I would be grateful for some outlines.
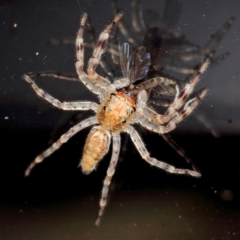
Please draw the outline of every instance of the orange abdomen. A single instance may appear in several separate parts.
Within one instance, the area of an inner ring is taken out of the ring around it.
[[[86,140],[86,142],[84,148],[82,160],[81,159],[80,165],[82,169],[83,173],[88,174],[92,172],[96,167],[99,162],[105,155],[108,152],[110,143],[111,137],[110,133],[102,128],[103,127],[97,126],[99,127],[94,127],[89,134]]]

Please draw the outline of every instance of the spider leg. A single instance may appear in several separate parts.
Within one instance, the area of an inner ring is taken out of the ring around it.
[[[187,154],[184,149],[177,144],[171,137],[169,134],[162,134],[163,139],[175,150],[178,154],[186,160],[186,162],[190,164],[195,171],[199,172],[199,170],[197,166],[195,165],[191,159]]]
[[[87,19],[87,15],[85,12],[82,17],[79,30],[77,35],[76,42],[76,54],[77,60],[75,66],[76,66],[76,70],[80,80],[82,81],[89,90],[94,92],[95,94],[99,94],[99,90],[98,87],[95,82],[91,81],[83,70],[84,64],[84,52],[83,33],[84,29]],[[102,82],[100,82],[104,85],[110,85],[110,83],[108,80],[102,79]]]
[[[203,89],[198,96],[189,100],[188,101],[184,106],[183,110],[179,113],[176,114],[176,115],[168,124],[172,121],[173,121],[177,124],[183,120],[185,118],[190,115],[193,110],[197,107],[201,100],[202,100],[209,90],[207,87]]]
[[[204,58],[213,52],[216,48],[219,43],[227,32],[228,32],[232,25],[235,19],[234,17],[231,17],[218,31],[213,34],[212,34],[211,38],[206,44],[204,47],[196,46],[195,44],[196,49],[197,50],[195,50],[188,52],[177,51],[175,54],[176,58],[183,61],[191,61],[195,59],[200,59]],[[221,60],[227,57],[228,54],[224,54],[222,59]],[[170,65],[168,69],[172,67]],[[217,61],[219,60],[217,56]],[[174,70],[176,69],[171,68]],[[212,61],[215,62],[215,60]]]
[[[220,134],[218,130],[214,128],[214,127],[209,121],[200,111],[196,110],[195,111],[193,117],[194,117],[204,125],[206,129],[208,129],[212,135],[216,138],[220,137]],[[171,99],[167,99],[161,98],[155,96],[151,96],[148,101],[148,104],[152,106],[158,106],[165,107],[169,107],[172,101]],[[160,95],[166,95],[166,93],[165,92],[161,93],[163,92],[158,93],[155,89],[153,91]]]
[[[232,17],[226,22],[225,22],[223,26],[218,31],[213,34],[211,38],[204,47],[203,52],[204,50],[205,56],[208,56],[210,52],[211,52],[215,49],[218,44],[222,39],[227,32],[228,32],[232,25],[235,19],[236,18]]]
[[[83,71],[84,63],[84,51],[83,34],[84,30],[87,19],[87,15],[85,12],[82,17],[80,22],[80,26],[78,32],[76,40],[76,56],[77,58],[76,67],[77,72],[80,76],[80,74],[78,73]]]
[[[166,63],[164,66],[165,69],[169,71],[172,71],[184,74],[193,74],[197,71],[194,68],[185,66],[174,65],[174,63],[170,65]]]
[[[89,38],[89,44],[91,48],[95,48],[96,42],[95,32],[90,19],[89,17],[86,22],[86,25]]]
[[[178,145],[171,137],[170,135],[166,133],[167,134],[162,134],[163,139],[181,156],[190,164],[191,164],[193,169],[196,171],[198,171],[198,169],[194,164],[191,159],[187,154],[183,148]],[[211,132],[214,137],[219,137],[219,133],[205,120],[203,116],[199,114],[199,115],[196,116],[196,111],[194,115],[194,116],[204,124]],[[155,99],[151,98],[151,103],[155,105],[160,106],[168,107],[171,103],[168,101],[162,99],[158,99],[154,100]],[[149,100],[148,102],[150,102]]]
[[[171,135],[164,133],[166,134],[162,134],[163,139],[180,155],[181,156],[189,163],[191,164],[193,169],[196,171],[198,171],[198,168],[195,166],[190,158],[182,148],[169,136]],[[140,94],[140,98],[138,102],[138,107],[142,108],[141,107],[143,103],[144,105],[144,102],[147,98],[146,91],[144,94],[144,92]],[[170,104],[166,105],[169,106],[169,105]],[[141,112],[140,113],[141,115]]]
[[[52,38],[46,41],[47,44],[51,45],[55,45],[68,44],[73,44],[75,43],[75,39],[73,37],[69,37],[67,38]]]
[[[211,60],[211,64],[216,65],[220,64],[222,62],[227,58],[229,57],[230,53],[228,52],[226,52],[212,59]]]
[[[98,217],[95,223],[96,226],[99,226],[104,210],[106,206],[108,193],[112,178],[115,172],[115,169],[118,161],[120,149],[121,141],[120,134],[118,133],[112,133],[113,138],[112,151],[112,155],[109,166],[107,170],[107,174],[104,180],[103,185],[100,202],[100,209],[98,215]]]
[[[139,45],[136,41],[134,37],[133,38],[132,33],[127,26],[127,25],[124,19],[121,19],[117,24],[120,30],[123,35],[127,40],[127,42],[131,43],[131,45],[135,47]],[[116,14],[119,10],[118,11],[117,1],[115,0],[110,0],[113,13]]]
[[[52,146],[47,149],[35,158],[36,159],[32,162],[30,164],[26,170],[25,172],[25,176],[29,176],[30,173],[33,168],[36,165],[42,162],[43,160],[54,152],[61,147],[63,143],[67,142],[70,138],[81,130],[87,127],[92,125],[97,124],[97,120],[95,116],[84,120],[68,130],[68,131],[59,138],[56,142],[52,144]]]
[[[54,38],[50,39],[45,43],[52,45],[69,44],[75,44],[76,42],[75,38],[70,37],[68,38]],[[95,39],[94,30],[90,22],[90,20],[88,20],[86,24],[87,25],[87,29],[90,42],[84,44],[84,47],[94,48],[95,46]],[[106,60],[107,59],[102,58],[100,63],[103,70],[111,77],[113,77],[113,70],[110,66]],[[78,79],[79,81],[79,78]]]
[[[93,27],[89,18],[88,18],[86,23],[87,27],[88,37],[89,35],[90,44],[91,48],[95,49],[96,43],[95,32]],[[114,72],[110,65],[107,61],[105,57],[103,56],[101,59],[100,64],[105,73],[107,73],[108,76],[113,77],[114,77]]]
[[[145,31],[145,26],[143,18],[143,15],[141,5],[139,8],[139,0],[131,0],[131,1],[132,23],[133,27],[138,34],[144,34],[146,30]]]
[[[57,99],[53,97],[49,94],[37,86],[35,83],[29,76],[25,75],[23,77],[24,81],[25,80],[30,84],[38,96],[42,97],[44,99],[50,103],[54,106],[60,109],[67,110],[92,110],[96,112],[99,106],[97,103],[93,102],[78,102],[80,101],[72,102],[61,102]]]
[[[204,125],[206,129],[208,129],[210,133],[211,133],[213,137],[218,138],[221,136],[220,132],[215,128],[214,127],[204,114],[197,109],[196,111],[195,111],[193,116]]]
[[[174,100],[167,110],[163,115],[159,115],[158,113],[151,109],[145,106],[143,109],[143,114],[148,120],[148,121],[157,123],[162,125],[168,122],[175,116],[186,100],[187,98],[192,92],[195,86],[199,81],[201,76],[206,70],[209,64],[209,60],[206,60],[191,80],[185,86],[181,92],[179,92],[179,88],[176,84],[176,89],[177,93]],[[189,102],[185,103],[189,105]],[[205,89],[205,93],[203,96],[206,94]],[[201,96],[198,97],[201,98]]]
[[[130,135],[131,139],[139,152],[143,159],[149,163],[149,164],[164,170],[170,173],[177,174],[184,174],[189,175],[195,177],[200,177],[201,175],[199,172],[191,170],[186,169],[182,169],[176,168],[172,165],[168,164],[164,162],[151,157],[148,151],[144,145],[144,144],[136,130],[131,126],[128,126],[124,131],[128,133]]]
[[[152,131],[157,133],[162,134],[169,132],[176,128],[176,125],[189,115],[190,115],[192,111],[196,108],[199,103],[209,90],[208,88],[204,88],[197,97],[194,98],[189,100],[185,105],[182,111],[178,113],[176,110],[174,117],[164,126],[161,125],[158,120],[154,119],[154,113],[151,117],[150,115],[151,115],[150,109],[152,111],[151,109],[145,107],[143,111],[143,114],[141,114],[141,110],[138,111],[139,115],[139,117],[134,119],[135,122],[139,122],[142,126]],[[156,112],[155,113],[158,115]]]
[[[87,75],[82,76],[82,77],[81,81],[78,76],[69,75],[60,73],[58,72],[47,71],[43,72],[39,72],[35,73],[31,72],[26,75],[30,77],[50,77],[67,80],[72,81],[76,81],[80,82],[80,81],[84,83],[87,88],[92,92],[96,94],[99,94],[99,90],[94,84],[90,82],[87,76]]]
[[[60,73],[59,72],[49,71],[45,71],[43,72],[37,72],[35,73],[31,72],[26,75],[30,77],[30,78],[39,77],[51,77],[55,78],[68,80],[73,81],[80,81],[78,77],[78,76],[69,75]]]
[[[110,52],[112,61],[115,66],[116,69],[120,71],[121,69],[119,58],[119,52],[118,54],[119,48],[118,50],[119,44],[118,42],[117,31],[119,29],[115,28],[111,31],[111,33],[109,39],[109,46],[108,51]],[[113,52],[117,51],[117,54]]]
[[[103,87],[101,88],[107,87],[111,84],[110,82],[102,77],[95,72],[96,68],[100,62],[102,56],[105,51],[105,46],[109,37],[109,34],[111,30],[121,18],[122,17],[122,13],[117,13],[112,21],[106,26],[104,30],[100,35],[94,51],[93,50],[93,54],[89,61],[88,66],[87,72],[90,80],[91,81],[98,87]],[[82,39],[79,33],[78,36],[79,40]],[[79,54],[81,53],[79,50]],[[80,59],[79,57],[78,60]],[[79,75],[81,74],[80,72]]]
[[[158,85],[162,85],[166,84],[168,85],[172,85],[176,87],[178,85],[177,81],[168,78],[162,77],[156,77],[145,81],[135,86],[136,87],[132,90],[133,94],[138,94],[140,91],[145,90],[151,89],[157,86]]]
[[[160,99],[156,97],[151,97],[148,102],[150,104],[156,106],[165,107],[169,107],[170,103],[171,105],[171,100],[169,99]]]

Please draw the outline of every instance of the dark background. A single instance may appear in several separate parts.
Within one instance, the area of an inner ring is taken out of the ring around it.
[[[29,178],[24,178],[24,171],[33,158],[47,147],[54,134],[58,135],[60,131],[72,114],[56,109],[38,97],[21,77],[25,73],[32,71],[54,70],[66,73],[75,73],[75,51],[73,45],[52,46],[45,44],[47,40],[53,38],[74,37],[77,31],[81,14],[81,9],[89,14],[98,35],[112,17],[112,12],[108,0],[96,1],[85,0],[53,1],[23,1],[0,1],[0,50],[1,54],[0,69],[1,78],[0,85],[1,92],[0,97],[1,158],[0,177],[0,239],[159,239],[239,239],[240,215],[239,203],[240,199],[239,185],[240,181],[240,155],[239,150],[240,116],[239,105],[240,101],[239,64],[240,57],[239,38],[240,24],[239,20],[240,6],[239,1],[192,1],[188,0],[182,1],[181,16],[175,29],[184,33],[188,39],[197,44],[203,46],[214,32],[220,28],[232,16],[236,17],[235,23],[216,49],[218,54],[229,51],[230,55],[224,62],[208,70],[198,86],[197,90],[206,85],[210,86],[210,92],[196,111],[201,113],[220,135],[217,139],[209,131],[196,117],[195,112],[170,135],[185,150],[202,172],[202,178],[194,179],[190,177],[171,175],[150,166],[141,158],[128,138],[123,134],[122,143],[125,149],[122,153],[112,185],[108,204],[100,228],[95,228],[94,222],[97,215],[100,193],[110,156],[106,156],[97,170],[88,176],[84,176],[77,167],[89,129],[82,131],[43,163],[36,167]],[[84,100],[95,99],[83,85],[77,83],[43,78],[38,80],[38,84],[54,96],[63,100]],[[152,156],[180,167],[190,167],[159,135],[138,128],[144,141]],[[153,9],[162,15],[166,1],[145,1],[141,0],[142,9]],[[124,16],[130,23],[130,8],[129,1],[122,1],[119,5],[124,11]],[[92,51],[86,50],[86,60]],[[84,113],[81,119],[87,118],[88,114]],[[127,41],[119,34],[120,41]]]

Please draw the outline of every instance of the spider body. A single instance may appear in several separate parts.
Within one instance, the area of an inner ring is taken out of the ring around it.
[[[105,129],[111,132],[121,132],[128,125],[129,125],[135,111],[135,101],[131,98],[127,96],[124,92],[119,92],[116,94],[111,94],[103,103],[100,107],[99,112],[98,110],[97,117],[98,121],[104,129]]]
[[[98,42],[88,63],[87,74],[83,71],[84,63],[83,31],[87,20],[87,14],[84,14],[82,18],[76,41],[77,58],[76,65],[76,70],[80,81],[91,91],[99,97],[100,104],[93,102],[84,101],[62,102],[52,96],[37,86],[35,82],[27,74],[23,77],[31,86],[38,95],[56,107],[63,110],[77,111],[91,110],[96,114],[80,122],[71,128],[46,150],[35,158],[25,171],[25,176],[29,175],[33,167],[42,161],[58,149],[73,136],[84,128],[95,125],[87,137],[83,152],[83,156],[80,162],[80,166],[85,174],[91,173],[96,167],[99,162],[109,150],[110,143],[112,140],[112,155],[105,179],[104,179],[100,202],[100,208],[96,224],[99,225],[107,201],[107,197],[110,183],[115,171],[119,156],[121,141],[120,133],[124,132],[129,134],[132,141],[144,160],[151,165],[164,170],[170,173],[189,175],[195,177],[200,177],[201,175],[197,170],[180,169],[150,156],[150,155],[137,131],[130,125],[135,124],[139,124],[150,131],[162,134],[172,131],[176,126],[180,122],[194,110],[209,90],[205,88],[194,98],[187,100],[201,76],[209,64],[209,60],[206,60],[188,83],[181,90],[174,80],[162,77],[153,78],[137,85],[132,85],[136,81],[142,79],[147,75],[150,64],[150,54],[146,52],[146,48],[142,46],[133,51],[127,43],[123,44],[120,49],[120,60],[122,69],[123,77],[111,83],[108,79],[97,74],[96,69],[106,48],[105,47],[111,30],[123,15],[119,12],[100,35]],[[153,87],[161,84],[172,85],[176,88],[176,94],[174,100],[169,106],[167,111],[162,115],[147,106],[148,94],[148,90]]]

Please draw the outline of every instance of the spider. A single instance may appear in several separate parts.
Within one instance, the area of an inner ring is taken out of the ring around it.
[[[109,150],[110,144],[112,139],[112,155],[105,179],[104,179],[100,202],[100,207],[95,225],[99,225],[102,216],[106,205],[109,188],[118,161],[121,143],[120,133],[124,132],[129,134],[132,141],[144,160],[150,164],[167,172],[177,174],[184,174],[199,178],[201,175],[198,171],[192,170],[175,168],[174,166],[151,157],[140,136],[132,125],[137,123],[149,130],[159,134],[163,134],[172,131],[176,126],[180,122],[194,110],[208,91],[208,88],[204,88],[196,97],[186,101],[203,74],[209,65],[208,59],[203,63],[196,73],[181,90],[174,80],[161,77],[153,78],[137,85],[133,85],[134,82],[145,77],[148,72],[150,64],[150,54],[146,52],[146,48],[142,46],[133,51],[128,43],[124,43],[120,48],[120,60],[123,76],[124,77],[116,80],[112,83],[107,79],[99,75],[96,70],[101,58],[105,51],[110,32],[114,26],[122,17],[122,13],[120,12],[115,15],[112,21],[108,24],[100,35],[92,56],[89,61],[86,74],[83,69],[84,65],[84,46],[83,35],[84,29],[87,19],[87,13],[83,14],[76,40],[76,49],[77,53],[76,70],[80,81],[84,83],[87,88],[99,97],[100,104],[93,102],[84,101],[62,102],[52,96],[37,86],[30,76],[24,75],[23,77],[31,86],[38,95],[56,107],[63,110],[84,111],[91,110],[96,114],[82,121],[71,128],[46,150],[36,157],[34,161],[30,163],[25,172],[25,176],[29,175],[34,166],[41,162],[58,149],[74,135],[84,128],[95,125],[90,132],[86,140],[81,161],[79,165],[84,174],[90,174]],[[161,115],[147,106],[148,94],[146,90],[160,84],[174,85],[176,89],[176,94],[174,99],[165,113]]]

